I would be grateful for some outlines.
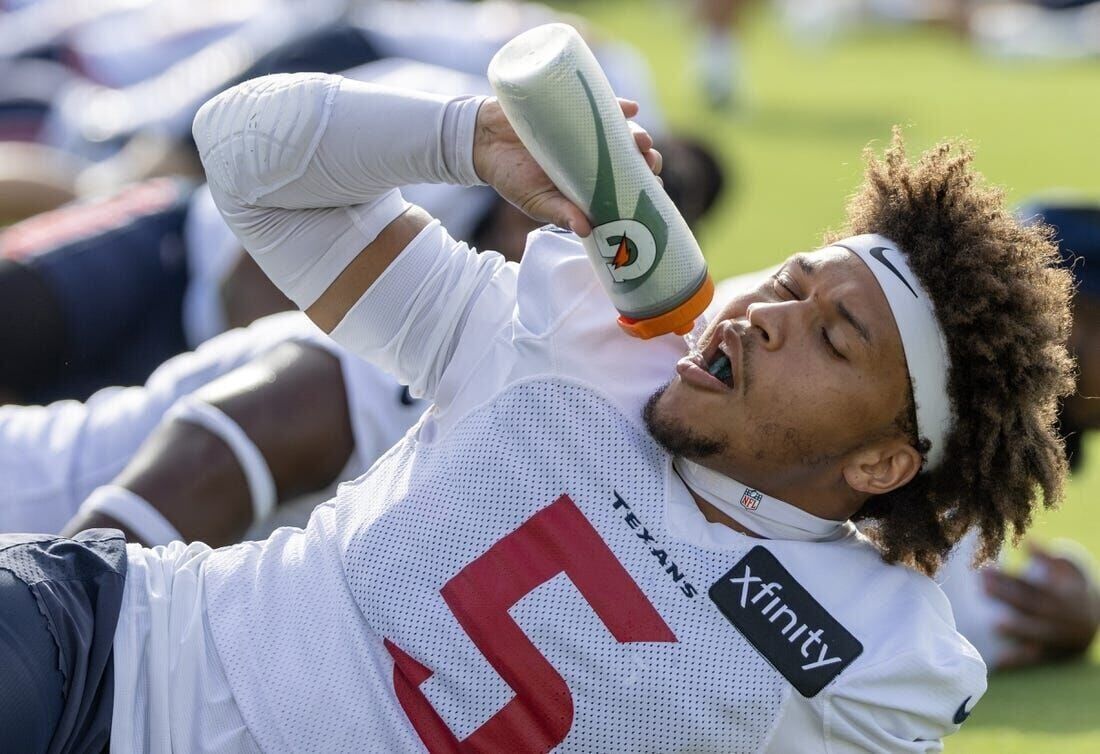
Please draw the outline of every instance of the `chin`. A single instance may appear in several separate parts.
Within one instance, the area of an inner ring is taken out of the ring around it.
[[[647,402],[643,410],[643,419],[649,432],[670,454],[694,460],[710,458],[724,453],[729,442],[725,433],[718,433],[715,437],[701,428],[705,426],[704,420],[713,413],[698,405],[692,390],[681,384],[677,378],[654,393]]]

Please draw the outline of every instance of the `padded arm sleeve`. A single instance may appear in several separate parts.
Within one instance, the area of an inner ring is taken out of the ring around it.
[[[280,74],[251,80],[224,92],[205,104],[196,116],[193,131],[216,204],[261,269],[301,308],[309,308],[365,246],[408,207],[395,188],[416,183],[479,184],[472,158],[474,127],[482,98],[446,98],[317,74]]]

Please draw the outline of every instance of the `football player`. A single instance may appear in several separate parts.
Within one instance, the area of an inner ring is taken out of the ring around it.
[[[636,342],[624,334],[574,233],[550,229],[532,235],[521,265],[473,252],[400,197],[397,186],[420,182],[487,183],[530,214],[587,235],[589,221],[542,175],[492,100],[435,98],[313,74],[248,81],[206,104],[194,132],[220,209],[267,275],[341,345],[385,368],[435,404],[418,425],[365,475],[315,511],[306,529],[281,529],[265,541],[212,550],[202,544],[123,548],[119,534],[96,529],[73,539],[7,536],[1,555],[12,635],[29,637],[3,649],[35,671],[7,692],[66,691],[4,725],[26,739],[105,741],[120,749],[223,751],[431,751],[480,750],[937,751],[985,691],[985,667],[954,626],[946,599],[926,576],[965,531],[976,527],[984,551],[996,551],[1008,528],[1025,529],[1034,506],[1059,498],[1066,465],[1053,427],[1055,400],[1069,388],[1067,273],[1050,265],[1053,249],[1041,231],[1021,227],[969,170],[969,157],[940,147],[912,166],[898,142],[868,167],[868,180],[849,208],[850,236],[793,257],[760,286],[729,301],[692,351],[678,336]],[[45,672],[57,655],[81,675]],[[661,160],[642,133],[638,144],[655,169]],[[873,520],[873,541],[860,534],[852,520]]]
[[[215,544],[236,541],[251,523],[247,538],[258,538],[281,524],[302,524],[334,480],[358,478],[419,416],[424,404],[414,400],[392,379],[339,348],[298,313],[278,316],[242,331],[223,335],[158,369],[143,389],[109,390],[82,405],[67,401],[48,408],[0,407],[0,531],[56,532],[76,512],[64,529],[69,533],[100,526],[123,529],[130,540],[152,546],[180,539]],[[977,539],[968,536],[936,578],[951,602],[959,630],[972,642],[992,670],[1080,656],[1089,647],[1100,624],[1100,594],[1087,561],[1031,544],[1034,565],[1018,576],[995,569],[969,570]],[[1091,206],[1055,204],[1027,210],[1056,229],[1063,258],[1078,280],[1072,343],[1086,358],[1079,362],[1080,394],[1092,386],[1096,371],[1087,357],[1096,322],[1086,310],[1096,293],[1092,265],[1097,256],[1100,213]],[[1063,428],[1078,437],[1097,423],[1079,412],[1089,403],[1071,398],[1063,416]],[[772,270],[731,278],[719,284],[717,299],[723,301],[758,285]],[[269,503],[253,500],[255,490],[272,490],[281,508],[271,519],[266,518]],[[512,249],[515,234],[502,230],[492,235]],[[165,427],[153,427],[167,411]],[[337,475],[332,474],[342,459],[347,463]]]

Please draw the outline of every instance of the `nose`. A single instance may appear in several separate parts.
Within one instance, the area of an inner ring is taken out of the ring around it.
[[[785,332],[784,319],[784,309],[789,308],[786,303],[759,302],[748,305],[746,312],[746,317],[750,326],[759,333],[762,347],[767,350],[776,350],[782,346]]]

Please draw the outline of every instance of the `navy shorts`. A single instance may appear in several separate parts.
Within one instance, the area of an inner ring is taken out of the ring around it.
[[[38,534],[0,534],[0,732],[0,749],[23,754],[75,752],[98,754],[109,747],[113,694],[113,639],[120,609],[126,573],[126,544],[121,531],[95,528],[81,533],[72,539]]]

